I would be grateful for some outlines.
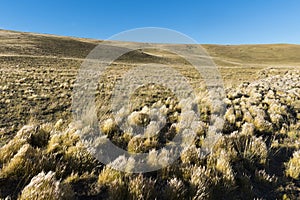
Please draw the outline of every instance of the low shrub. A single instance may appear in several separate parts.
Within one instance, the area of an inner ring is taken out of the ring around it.
[[[71,188],[69,184],[63,183],[62,183],[55,178],[55,173],[50,171],[46,175],[43,171],[34,177],[32,179],[28,185],[23,189],[19,198],[17,199],[22,200],[48,200],[53,199],[70,200],[74,198],[74,193]]]

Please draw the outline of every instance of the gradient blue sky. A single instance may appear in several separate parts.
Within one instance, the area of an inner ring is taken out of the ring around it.
[[[4,29],[72,36],[89,38],[106,39],[115,34],[130,29],[144,27],[160,27],[172,29],[183,33],[193,38],[200,43],[229,44],[278,43],[295,43],[300,44],[300,0],[193,0],[180,1],[178,0],[128,0],[118,1],[110,0],[86,1],[50,0],[46,1],[36,0],[30,0],[8,1],[0,1],[0,29]]]

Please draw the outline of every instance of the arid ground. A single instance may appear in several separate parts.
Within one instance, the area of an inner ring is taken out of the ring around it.
[[[155,63],[171,65],[185,76],[198,93],[196,98],[193,102],[201,115],[196,128],[197,137],[190,148],[185,149],[182,155],[172,165],[156,171],[143,174],[132,174],[128,172],[120,172],[104,165],[87,152],[78,135],[79,131],[89,131],[72,120],[72,96],[78,70],[86,57],[101,41],[95,40],[0,30],[0,198],[10,197],[16,199],[192,199],[300,199],[300,75],[298,71],[300,67],[300,45],[285,44],[255,45],[201,45],[207,52],[215,63],[222,77],[226,94],[224,100],[224,125],[216,130],[222,135],[209,154],[202,157],[200,150],[203,140],[208,134],[208,129],[216,111],[209,102],[203,81],[186,61],[172,53],[160,50],[165,45],[157,44],[157,49],[141,49],[125,54],[112,63],[99,85],[96,100],[101,129],[113,143],[132,153],[154,152],[170,143],[175,134],[181,131],[181,102],[168,90],[159,86],[146,85],[134,94],[131,114],[128,118],[129,129],[122,132],[111,117],[111,111],[105,106],[109,100],[114,83],[120,79],[125,72],[139,64]],[[157,110],[167,118],[165,127],[155,135],[144,139],[133,133],[137,125],[145,126],[151,132],[149,118],[152,110]],[[130,48],[133,43],[118,42]],[[192,45],[178,45],[181,49]]]

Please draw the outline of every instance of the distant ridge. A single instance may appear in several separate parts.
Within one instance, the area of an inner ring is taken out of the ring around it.
[[[73,58],[85,58],[91,50],[95,48],[101,41],[101,40],[79,38],[46,34],[33,33],[13,31],[4,30],[0,29],[0,55],[23,55],[46,56],[51,56]],[[300,45],[292,44],[258,44],[236,45],[226,45],[204,44],[200,46],[204,47],[217,65],[223,66],[246,65],[251,65],[255,64],[262,65],[300,65]],[[129,42],[124,42],[129,48],[131,43]],[[146,59],[151,59],[148,55]]]

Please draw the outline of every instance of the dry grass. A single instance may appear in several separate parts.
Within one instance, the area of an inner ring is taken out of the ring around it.
[[[155,165],[164,163],[168,158],[168,151],[158,155],[157,150],[172,142],[173,136],[191,127],[196,133],[196,139],[192,143],[173,164],[157,171],[144,174],[135,174],[120,172],[99,163],[87,150],[80,139],[80,134],[87,134],[93,130],[78,123],[71,123],[71,97],[77,72],[84,57],[100,41],[5,31],[0,30],[0,77],[0,185],[0,198],[10,197],[14,199],[68,198],[87,199],[219,199],[225,198],[230,199],[295,199],[299,198],[299,147],[300,85],[299,72],[282,73],[300,66],[299,52],[300,47],[296,45],[249,45],[233,46],[203,45],[219,67],[227,87],[224,102],[226,107],[224,127],[217,127],[222,135],[214,147],[212,153],[204,157],[199,153],[211,119],[222,125],[212,114],[217,112],[222,107],[212,106],[202,85],[203,81],[187,63],[173,54],[155,49],[149,49],[132,52],[121,57],[111,66],[99,86],[96,98],[99,119],[102,119],[100,126],[104,134],[115,144],[131,153],[142,152],[149,152],[147,163]],[[125,131],[120,130],[116,123],[120,118],[112,118],[111,111],[105,105],[108,101],[115,82],[138,63],[154,62],[163,64],[170,63],[185,76],[197,92],[197,97],[192,102],[192,107],[199,110],[200,116],[196,123],[190,123],[195,113],[181,113],[182,106],[189,100],[180,101],[168,90],[162,86],[145,85],[132,96],[133,105],[130,110],[122,111],[120,115],[127,115]],[[135,134],[140,127],[146,128],[146,138]],[[134,163],[130,164],[129,169],[134,168]],[[131,43],[123,43],[130,47]],[[159,130],[161,124],[165,125]]]

